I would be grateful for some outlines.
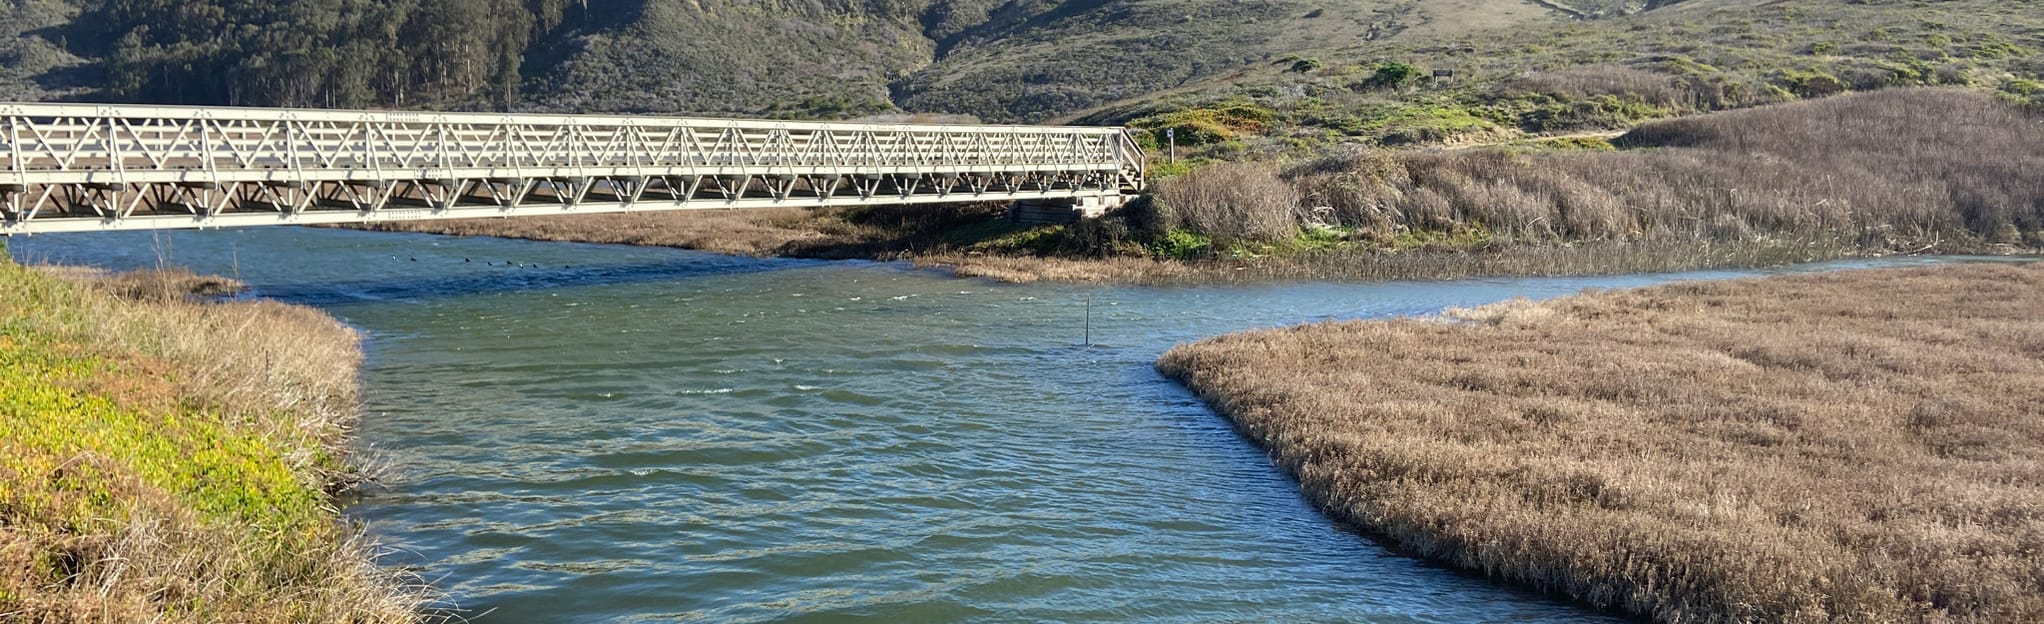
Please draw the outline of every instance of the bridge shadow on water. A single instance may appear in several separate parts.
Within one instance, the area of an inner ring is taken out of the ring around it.
[[[624,263],[549,264],[508,261],[485,265],[485,270],[448,271],[425,268],[420,275],[353,280],[263,284],[248,295],[315,307],[374,301],[418,300],[556,289],[670,281],[691,278],[782,271],[824,265],[828,261],[765,259],[703,255],[664,261]],[[456,260],[457,264],[476,265],[485,263]],[[436,259],[431,264],[447,265],[445,259]]]
[[[377,301],[403,301],[653,282],[802,269],[846,262],[839,261],[731,256],[677,249],[311,228],[281,227],[178,233],[175,242],[146,233],[123,232],[37,236],[11,241],[10,251],[20,262],[93,266],[113,270],[145,269],[163,265],[187,268],[197,273],[236,276],[252,286],[247,295],[318,307]]]

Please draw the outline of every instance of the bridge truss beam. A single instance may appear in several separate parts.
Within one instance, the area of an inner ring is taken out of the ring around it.
[[[329,223],[658,210],[933,203],[1110,197],[1141,190],[1145,161],[1127,133],[1113,128],[812,123],[641,117],[34,104],[0,104],[0,233],[19,233]]]

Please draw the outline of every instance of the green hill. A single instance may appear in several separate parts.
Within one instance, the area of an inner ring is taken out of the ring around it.
[[[598,0],[606,20],[580,23],[528,55],[527,106],[560,111],[611,110],[759,115],[782,114],[827,116],[860,115],[894,111],[886,86],[890,80],[933,61],[937,45],[931,36],[960,28],[955,22],[983,15],[994,0],[876,0],[868,3],[845,0],[762,2],[755,0]]]
[[[1652,4],[1581,0],[1563,3],[1574,13],[1607,17],[1394,37],[1298,54],[1292,63],[1267,64],[1216,80],[1097,107],[1077,117],[1091,122],[1135,121],[1139,125],[1199,128],[1199,122],[1257,117],[1293,143],[1354,139],[1383,143],[1491,142],[1525,134],[1558,134],[1624,128],[1647,119],[1895,87],[1964,86],[1998,91],[2010,99],[2037,102],[2044,69],[2044,4],[2035,1],[1959,0],[1938,1],[1696,0]],[[1194,133],[1193,137],[1226,143],[1229,133]],[[1282,149],[1268,143],[1248,148]]]

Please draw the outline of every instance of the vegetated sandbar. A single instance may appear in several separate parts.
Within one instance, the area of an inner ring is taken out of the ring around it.
[[[37,270],[12,263],[0,247],[0,622],[162,622],[166,623],[405,622],[421,620],[422,593],[374,565],[355,528],[342,523],[331,494],[355,477],[346,456],[350,426],[356,416],[357,334],[320,311],[268,301],[195,302],[191,293],[216,293],[230,282],[178,272],[112,275]]]
[[[1666,622],[2044,622],[2044,265],[1969,264],[1679,284],[1449,312],[1449,318],[1337,322],[1234,334],[1174,348],[1159,361],[1158,369],[1190,386],[1272,456],[1327,513],[1420,556]]]

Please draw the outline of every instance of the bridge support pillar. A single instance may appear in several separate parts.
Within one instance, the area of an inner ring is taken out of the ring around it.
[[[1127,195],[1111,195],[1056,199],[1032,199],[1018,200],[1010,205],[1007,215],[1010,222],[1026,225],[1064,224],[1076,222],[1082,219],[1096,218],[1126,203],[1131,197]]]

